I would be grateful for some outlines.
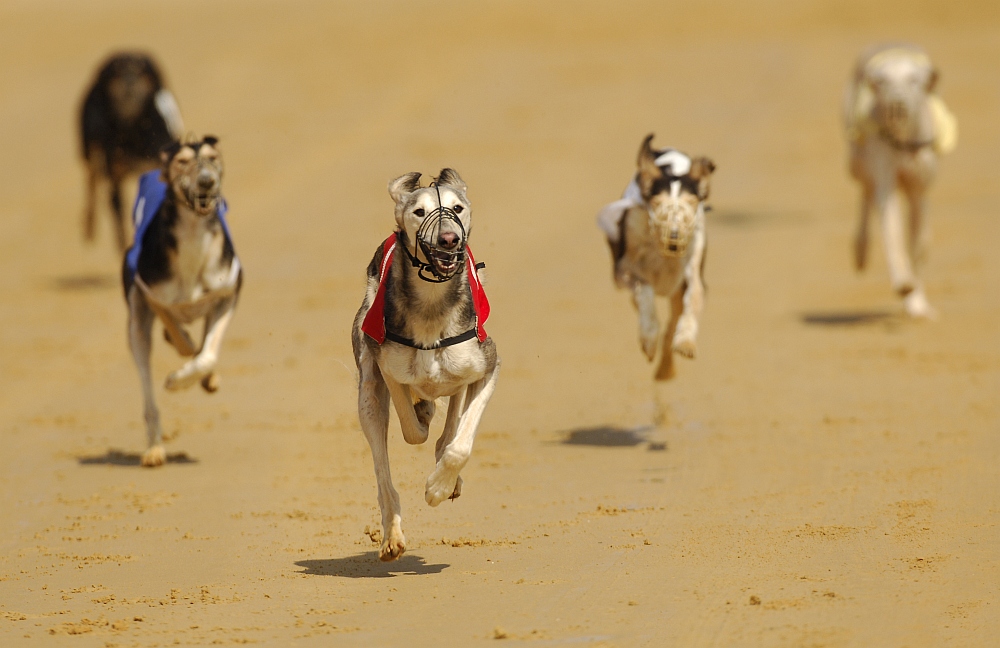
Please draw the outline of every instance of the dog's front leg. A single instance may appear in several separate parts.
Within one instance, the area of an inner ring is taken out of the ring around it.
[[[465,410],[466,397],[468,393],[468,386],[464,386],[458,392],[449,398],[449,406],[443,430],[435,446],[435,461],[440,462],[445,450],[453,441],[457,433],[462,414]],[[457,499],[461,494],[463,480],[459,474],[449,499]]]
[[[379,553],[380,561],[393,561],[405,552],[405,538],[401,529],[401,508],[398,494],[392,483],[388,453],[389,392],[382,373],[369,352],[364,351],[359,361],[360,377],[358,410],[361,426],[371,449],[378,489],[378,499],[382,518],[383,538]]]
[[[423,443],[427,440],[429,432],[428,426],[420,421],[415,410],[411,391],[409,386],[399,383],[390,376],[383,373],[384,380],[387,386],[398,417],[404,440],[408,443],[414,445]]]
[[[152,328],[155,316],[137,287],[133,285],[129,292],[129,318],[128,325],[130,346],[140,378],[144,400],[144,416],[147,433],[147,448],[141,459],[142,465],[150,467],[162,465],[166,458],[165,450],[162,444],[162,434],[158,409],[155,402],[150,369],[151,339]]]
[[[651,285],[636,280],[633,286],[633,302],[638,312],[639,320],[639,336],[641,348],[650,362],[654,359],[656,351],[659,326],[656,313],[655,302],[655,294]]]
[[[896,192],[894,185],[878,187],[875,199],[880,216],[883,233],[883,238],[892,288],[901,296],[906,296],[914,289],[915,285],[912,269],[908,253],[900,197]]]
[[[459,418],[456,432],[450,442],[442,445],[435,469],[427,479],[425,491],[425,500],[432,506],[436,506],[446,499],[456,496],[459,474],[469,459],[478,425],[495,388],[500,368],[500,359],[496,358],[492,371],[466,388],[464,411]],[[456,413],[464,408],[459,405],[454,408]],[[451,404],[449,410],[449,419],[453,414]]]
[[[189,360],[178,370],[171,373],[166,380],[165,387],[169,390],[174,391],[186,388],[200,381],[204,381],[205,389],[211,392],[218,388],[218,378],[213,372],[217,363],[223,337],[235,310],[236,298],[235,294],[220,301],[206,317],[206,331],[202,347],[195,357]]]
[[[671,296],[670,317],[666,330],[664,334],[660,362],[654,377],[658,381],[664,381],[669,380],[675,376],[674,359],[674,353],[672,346],[677,325],[684,308],[684,294],[687,289],[686,281],[682,286],[678,287]]]
[[[113,175],[111,179],[110,198],[112,209],[112,214],[117,243],[120,251],[124,252],[128,246],[127,243],[125,229],[125,213],[123,207],[121,195],[121,177],[117,175]]]
[[[687,358],[694,358],[696,351],[696,339],[698,331],[698,322],[704,303],[704,286],[702,281],[701,272],[706,243],[704,226],[700,226],[695,233],[693,253],[684,270],[685,274],[685,284],[683,292],[683,310],[680,316],[672,342],[673,351]]]

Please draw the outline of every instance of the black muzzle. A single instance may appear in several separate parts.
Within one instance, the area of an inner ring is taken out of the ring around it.
[[[418,276],[423,280],[434,283],[440,283],[450,280],[465,264],[466,232],[457,212],[441,204],[440,191],[435,183],[439,206],[424,218],[416,234],[416,243],[427,262],[420,261],[415,254],[411,254],[404,242],[403,247],[413,266],[419,269]],[[458,234],[453,246],[447,246],[445,233]],[[444,227],[447,222],[453,222],[458,232]]]

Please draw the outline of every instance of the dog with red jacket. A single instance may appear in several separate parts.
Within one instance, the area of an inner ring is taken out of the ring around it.
[[[429,187],[420,187],[420,173],[409,173],[389,182],[389,192],[395,203],[396,231],[379,246],[367,270],[367,292],[352,329],[353,350],[359,371],[359,419],[373,456],[383,528],[379,558],[384,561],[396,560],[405,550],[399,496],[392,483],[387,449],[390,400],[394,405],[405,441],[413,445],[426,442],[437,399],[446,397],[450,400],[442,434],[436,443],[435,468],[426,480],[425,499],[432,507],[461,495],[463,482],[460,473],[468,461],[479,422],[495,388],[500,366],[495,345],[484,329],[490,307],[468,241],[472,226],[472,208],[467,196],[467,185],[455,170],[445,168]]]

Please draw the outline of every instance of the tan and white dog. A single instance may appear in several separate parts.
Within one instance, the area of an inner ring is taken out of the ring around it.
[[[698,320],[704,303],[704,285],[702,277],[706,253],[705,202],[709,194],[709,182],[716,165],[706,157],[693,158],[675,149],[653,150],[651,134],[643,140],[638,157],[638,171],[620,199],[606,206],[598,215],[598,225],[604,231],[612,253],[614,279],[617,286],[631,290],[634,304],[639,314],[639,339],[642,350],[651,362],[655,358],[660,327],[656,311],[655,295],[670,298],[670,318],[664,334],[660,362],[655,376],[658,381],[674,377],[673,352],[692,359],[695,355]]]
[[[436,466],[426,481],[425,499],[432,507],[462,494],[462,479],[459,473],[468,462],[479,422],[494,391],[500,366],[495,346],[483,327],[490,310],[467,241],[472,229],[472,212],[465,183],[454,170],[445,168],[430,187],[420,187],[420,173],[409,173],[390,182],[388,188],[395,205],[396,232],[380,245],[367,270],[367,291],[352,330],[352,342],[359,373],[359,418],[373,458],[384,532],[378,558],[384,561],[396,560],[405,550],[399,495],[392,484],[387,447],[390,399],[395,407],[405,441],[413,445],[426,442],[437,398],[450,398],[443,431],[435,446]]]
[[[226,204],[221,195],[222,161],[216,138],[206,137],[199,141],[175,142],[161,154],[162,170],[146,173],[141,179],[135,210],[136,228],[134,245],[126,253],[123,265],[123,283],[129,308],[128,329],[130,345],[142,385],[148,446],[141,459],[143,466],[158,466],[166,460],[158,409],[155,402],[150,367],[153,322],[160,318],[166,339],[183,356],[194,356],[168,377],[165,385],[168,390],[180,390],[199,382],[210,393],[218,390],[219,380],[215,370],[223,337],[233,315],[242,282],[242,271],[225,220]],[[204,336],[197,347],[183,327],[204,319]]]
[[[844,115],[850,150],[850,173],[862,186],[862,204],[854,248],[855,267],[860,271],[866,268],[868,243],[868,222],[873,211],[879,215],[892,287],[903,298],[906,311],[911,317],[934,317],[934,311],[928,302],[917,273],[926,256],[929,233],[926,210],[926,193],[935,175],[939,155],[950,152],[957,143],[957,122],[935,91],[939,75],[925,51],[911,44],[872,48],[860,57],[845,96]],[[908,223],[904,222],[901,194],[905,195],[909,206]]]

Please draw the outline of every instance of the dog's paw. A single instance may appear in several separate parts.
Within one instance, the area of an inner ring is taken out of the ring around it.
[[[693,359],[696,354],[696,344],[693,339],[684,337],[685,338],[676,338],[673,340],[672,347],[673,352],[686,358]]]
[[[219,388],[221,384],[221,378],[217,373],[213,372],[201,379],[200,384],[205,391],[209,393],[215,393]]]
[[[438,467],[427,479],[425,491],[425,500],[430,506],[435,507],[447,499],[457,497],[456,491],[460,494],[461,488],[457,471],[452,471]]]
[[[462,489],[463,483],[463,478],[460,476],[458,476],[456,482],[455,487],[449,499],[454,500],[461,496]]]
[[[928,302],[922,290],[916,290],[905,296],[904,303],[906,312],[910,317],[915,319],[936,320],[938,317],[938,312]]]
[[[379,551],[379,560],[386,562],[390,562],[399,558],[405,551],[405,538],[401,531],[394,530],[389,532],[385,539],[382,542]]]
[[[186,362],[182,368],[169,374],[165,382],[165,388],[170,391],[177,391],[190,387],[204,379],[209,377],[214,368],[214,362],[205,361],[201,362],[197,359]]]
[[[166,455],[164,447],[161,445],[155,445],[148,448],[143,454],[141,458],[141,465],[145,467],[156,467],[164,464],[166,460]]]

